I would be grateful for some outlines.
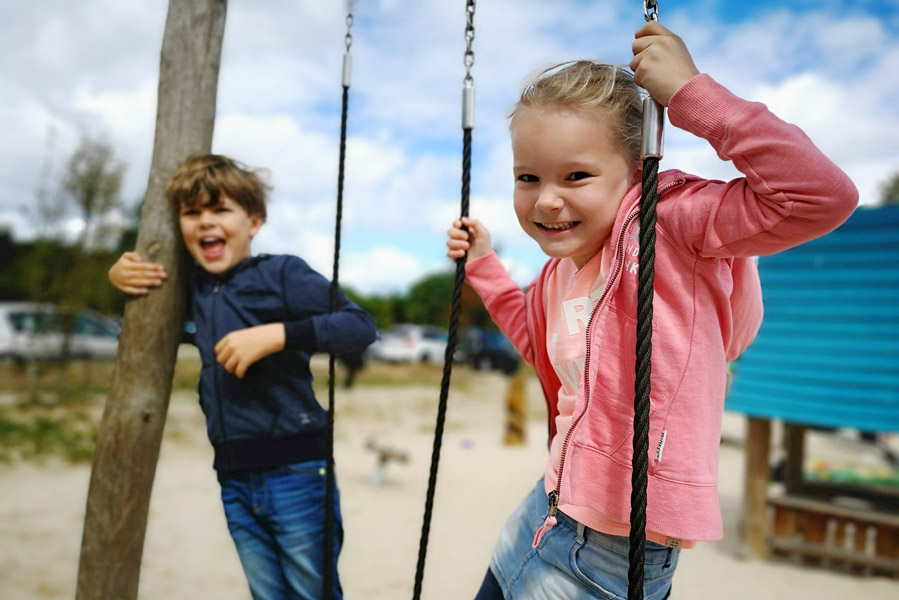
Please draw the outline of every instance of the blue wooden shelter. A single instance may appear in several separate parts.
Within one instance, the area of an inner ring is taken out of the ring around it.
[[[859,209],[840,227],[826,236],[778,254],[759,259],[765,314],[757,339],[734,365],[734,377],[725,408],[747,414],[745,482],[742,522],[744,538],[750,550],[760,557],[775,554],[853,572],[899,576],[899,490],[891,486],[805,478],[804,441],[806,426],[843,427],[876,432],[899,432],[899,206]],[[771,421],[782,420],[785,452],[782,475],[783,491],[769,496]],[[861,503],[849,509],[837,499],[850,498]]]
[[[840,228],[825,236],[792,249],[758,260],[766,314],[757,338],[734,366],[734,377],[725,408],[759,418],[830,427],[848,427],[877,432],[899,431],[899,206],[858,209]]]

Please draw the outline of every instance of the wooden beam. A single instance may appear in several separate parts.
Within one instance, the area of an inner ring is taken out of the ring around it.
[[[166,184],[178,165],[190,155],[210,152],[213,129],[219,67],[226,12],[226,0],[170,0],[161,53],[155,140],[150,175],[143,206],[136,250],[146,260],[163,264],[169,276],[162,287],[126,305],[115,367],[95,449],[87,503],[75,600],[131,600],[136,599],[149,503],[167,411],[178,344],[182,336],[186,284],[182,264],[184,254],[177,225],[177,215],[163,198]]]
[[[807,427],[791,423],[784,423],[783,440],[786,457],[783,475],[786,494],[801,494],[803,487],[803,480],[805,456],[805,434]]]
[[[767,493],[769,477],[769,463],[771,423],[766,419],[748,417],[745,450],[746,454],[744,482],[744,495],[742,521],[743,540],[749,550],[754,556],[762,558],[767,556],[766,534],[767,530]]]

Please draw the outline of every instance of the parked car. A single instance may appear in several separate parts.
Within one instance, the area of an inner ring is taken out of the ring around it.
[[[517,350],[514,346],[502,332],[475,327],[470,327],[462,333],[458,350],[455,357],[458,362],[467,364],[478,370],[498,370],[507,374],[512,374],[519,368],[521,357]]]
[[[57,360],[62,358],[65,340],[62,315],[52,304],[19,302],[0,302],[0,359],[10,359],[18,361],[33,360]],[[79,311],[71,315],[71,330],[69,338],[69,356],[73,358],[115,359],[118,341],[118,329],[115,324],[89,311]]]
[[[372,359],[391,362],[440,362],[444,360],[447,342],[447,333],[440,327],[426,325],[404,324],[399,324],[382,332],[379,339],[369,347],[368,354]]]
[[[53,306],[48,304],[13,302],[2,302],[0,306],[0,359],[22,361],[48,358],[54,354],[54,350],[61,341],[55,333],[56,327]]]
[[[73,327],[70,342],[70,355],[79,358],[110,360],[115,359],[118,346],[119,327],[113,322],[91,312],[83,311],[73,314]]]

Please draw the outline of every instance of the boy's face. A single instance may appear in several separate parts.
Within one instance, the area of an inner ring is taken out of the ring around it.
[[[613,142],[606,126],[608,116],[595,112],[588,115],[574,110],[550,106],[527,109],[517,117],[512,133],[513,166],[515,179],[514,206],[521,226],[528,235],[535,239],[547,255],[557,258],[571,258],[579,269],[598,252],[610,233],[622,198],[635,180],[635,166],[630,164],[625,155]]]
[[[224,274],[244,259],[251,256],[251,240],[261,227],[263,220],[259,214],[249,215],[246,210],[225,194],[220,194],[220,203],[213,205],[205,205],[199,201],[192,207],[182,205],[179,216],[179,220],[183,241],[189,252],[199,265],[206,271],[213,274]]]

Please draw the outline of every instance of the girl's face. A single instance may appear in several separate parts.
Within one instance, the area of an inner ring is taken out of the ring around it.
[[[612,140],[607,128],[608,116],[601,112],[585,113],[557,106],[526,108],[516,118],[512,133],[513,166],[515,179],[514,206],[520,224],[526,233],[536,240],[546,254],[556,258],[571,258],[579,269],[599,251],[610,233],[622,198],[636,179],[637,169]]]
[[[251,239],[258,231],[262,224],[262,217],[258,214],[251,215],[240,205],[225,194],[221,194],[219,203],[212,205],[204,205],[199,201],[192,207],[182,205],[179,216],[179,222],[183,240],[186,248],[200,266],[206,271],[213,274],[224,274],[244,259],[251,256]]]

